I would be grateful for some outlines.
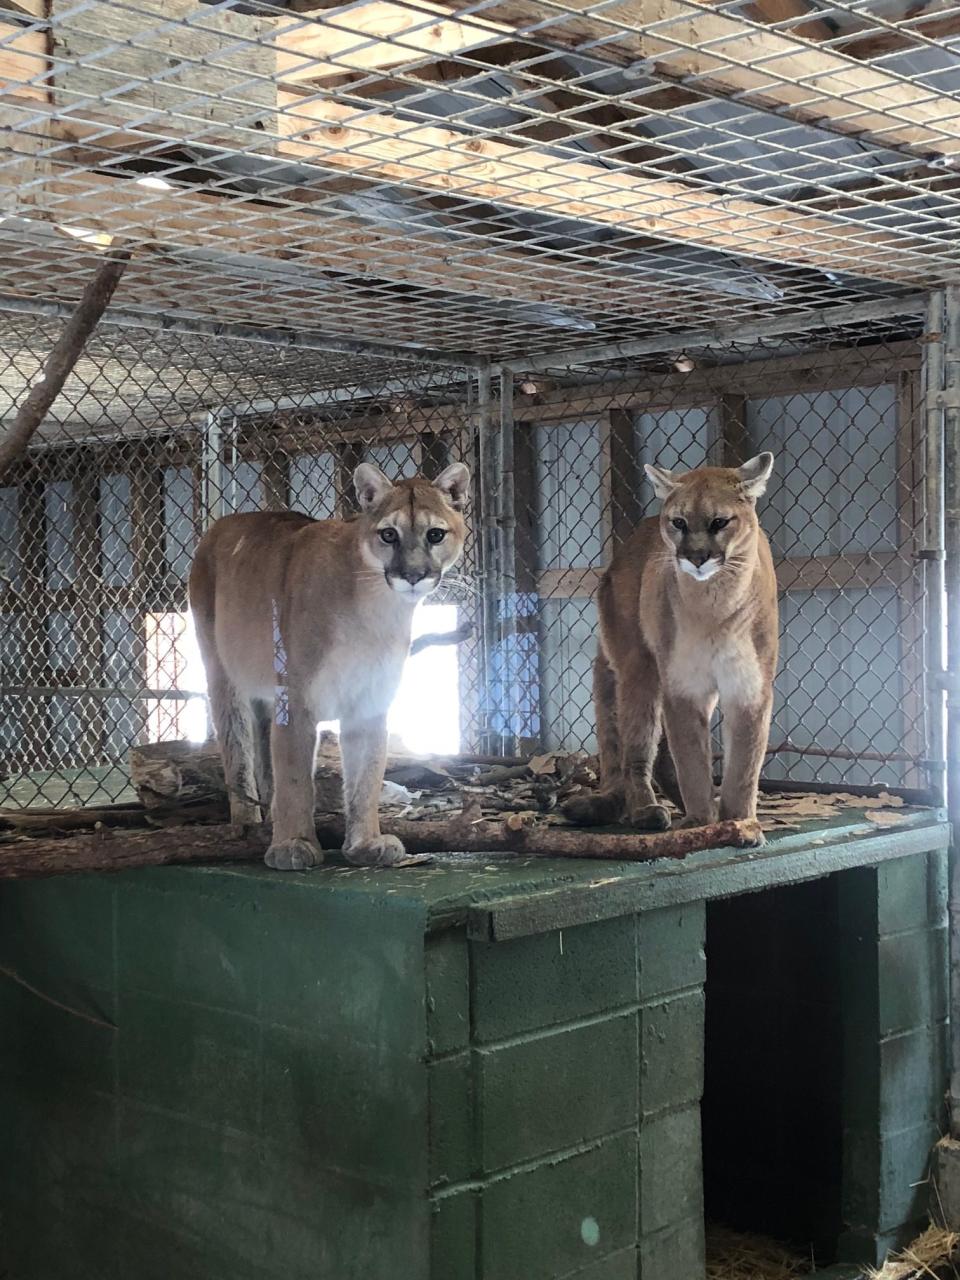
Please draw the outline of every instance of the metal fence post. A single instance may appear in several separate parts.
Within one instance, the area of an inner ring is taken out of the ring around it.
[[[944,625],[944,458],[943,454],[944,298],[943,291],[936,291],[929,298],[923,358],[924,455],[923,460],[924,508],[923,541],[919,556],[924,563],[925,624],[924,630],[926,689],[928,785],[932,793],[942,805],[946,800],[944,691],[943,676],[946,663]]]
[[[514,422],[513,411],[514,381],[512,372],[504,370],[500,375],[500,475],[498,517],[500,554],[499,575],[501,656],[503,683],[503,716],[502,751],[504,755],[514,755],[517,749],[517,653],[516,648],[517,618],[515,484],[514,475]]]
[[[951,1048],[950,1100],[950,1129],[955,1137],[960,1135],[960,858],[957,845],[960,832],[960,643],[960,286],[949,286],[945,292],[945,328],[943,413],[944,527],[948,673],[947,678],[947,788],[949,812],[953,830],[953,842],[950,854],[949,895]]]
[[[208,413],[203,429],[201,498],[202,510],[202,526],[205,530],[224,514],[224,502],[223,433],[222,424],[227,412],[223,409]]]
[[[498,467],[499,463],[498,428],[494,420],[491,370],[487,367],[477,369],[477,425],[480,471],[479,485],[482,618],[482,698],[481,731],[482,751],[494,755],[499,744],[499,737],[494,728],[496,705],[495,653],[499,627],[499,582]]]

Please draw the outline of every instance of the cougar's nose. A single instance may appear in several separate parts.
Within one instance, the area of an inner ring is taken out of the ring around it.
[[[415,585],[427,576],[427,570],[406,570],[402,575],[406,581],[412,585]]]
[[[710,558],[710,552],[705,550],[687,551],[686,558],[696,567],[702,567]]]

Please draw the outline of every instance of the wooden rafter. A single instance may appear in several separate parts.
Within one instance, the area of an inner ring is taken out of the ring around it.
[[[834,33],[816,18],[789,29],[769,30],[699,0],[625,0],[604,6],[599,14],[585,13],[595,0],[566,0],[570,15],[544,12],[533,0],[505,0],[484,11],[484,18],[519,38],[578,49],[588,43],[590,56],[622,65],[651,58],[660,72],[677,78],[694,76],[721,93],[747,94],[757,102],[845,133],[874,136],[889,145],[954,155],[960,148],[960,108],[953,98],[881,68],[866,66],[861,59],[871,49],[866,35],[858,56],[842,47],[817,47]],[[767,23],[803,14],[802,0],[764,0],[759,16]],[[366,69],[397,65],[397,44],[369,44],[364,51]],[[326,38],[332,50],[321,56],[337,58],[333,45],[343,39],[342,29],[324,26],[331,21],[327,11],[318,25],[314,47],[319,55]],[[957,18],[951,14],[949,28],[932,26],[926,34],[953,28]],[[903,31],[904,47],[911,47],[910,33]]]
[[[875,278],[903,279],[911,246],[909,239],[850,222],[834,221],[804,211],[740,198],[724,198],[678,181],[647,177],[627,167],[604,167],[592,162],[567,160],[551,153],[382,115],[319,98],[300,98],[292,94],[283,96],[279,122],[281,152],[368,175],[554,215],[593,221],[648,235],[805,267],[817,263]],[[901,256],[895,265],[888,256],[895,247]]]
[[[317,221],[315,230],[309,222],[309,193],[304,193],[304,209],[207,193],[184,187],[168,193],[147,190],[128,179],[93,173],[78,175],[65,167],[63,172],[53,171],[39,190],[30,190],[21,208],[11,198],[5,202],[7,211],[155,247],[212,249],[272,258],[305,273],[354,272],[359,276],[483,297],[557,306],[571,305],[601,314],[623,309],[623,269],[593,259],[589,268],[553,257],[506,248],[481,235],[462,234],[454,241],[414,228],[385,231],[341,215]],[[637,313],[656,305],[656,284],[637,297]]]
[[[286,81],[317,80],[351,70],[384,69],[414,60],[418,54],[433,58],[449,57],[510,36],[510,28],[475,15],[460,21],[450,17],[450,10],[427,0],[416,0],[411,7],[388,0],[373,0],[363,5],[325,12],[322,22],[305,22],[294,27],[283,21],[276,36],[278,74]]]
[[[550,22],[535,0],[504,0],[484,12],[486,17],[512,26],[521,38],[549,40],[553,44],[575,48],[594,40],[589,56],[621,65],[649,59],[659,73],[678,78],[695,77],[720,94],[732,94],[841,133],[872,136],[886,144],[929,153],[955,154],[960,151],[960,105],[953,97],[881,68],[867,65],[837,48],[826,48],[787,30],[770,30],[699,0],[624,0],[603,6],[599,14],[586,12],[596,0],[565,0],[569,12]]]

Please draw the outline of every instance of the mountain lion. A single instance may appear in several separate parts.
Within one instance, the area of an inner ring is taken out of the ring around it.
[[[659,517],[645,519],[617,553],[602,579],[599,592],[600,638],[594,669],[594,692],[601,763],[601,791],[573,798],[564,806],[567,817],[580,824],[628,823],[641,829],[662,830],[670,826],[668,811],[656,800],[652,787],[653,776],[670,797],[683,805],[685,826],[701,826],[716,820],[710,722],[719,698],[723,714],[724,770],[720,802],[721,819],[755,819],[759,775],[768,737],[778,645],[777,586],[769,544],[757,521],[755,501],[765,490],[775,460],[766,452],[736,468],[703,468],[681,475],[648,465],[645,469],[663,506]],[[660,743],[664,721],[670,751]]]
[[[322,862],[314,821],[314,765],[318,721],[340,719],[346,823],[345,856],[358,865],[392,865],[405,854],[400,840],[380,833],[378,808],[386,758],[386,715],[397,689],[409,647],[414,606],[437,585],[462,552],[466,531],[463,516],[470,476],[464,464],[451,464],[433,483],[420,477],[392,484],[378,468],[364,462],[353,474],[361,512],[351,519],[318,521],[292,512],[230,515],[214,523],[200,542],[190,576],[189,591],[230,798],[231,822],[257,823],[272,797],[272,840],[264,860],[275,869],[304,869]]]

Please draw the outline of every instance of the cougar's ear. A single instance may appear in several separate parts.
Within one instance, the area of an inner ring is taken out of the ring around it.
[[[468,467],[461,463],[454,463],[449,466],[434,480],[434,484],[445,496],[450,505],[457,511],[462,511],[466,505],[469,496],[470,474]]]
[[[361,509],[365,510],[374,505],[393,487],[391,482],[378,467],[370,463],[361,463],[356,467],[353,477],[356,493]]]
[[[644,469],[654,489],[656,496],[661,499],[666,499],[679,483],[679,477],[668,470],[649,464],[645,464]]]
[[[765,492],[772,470],[774,462],[774,455],[769,452],[764,452],[750,459],[737,469],[741,492],[749,499],[755,500]]]

